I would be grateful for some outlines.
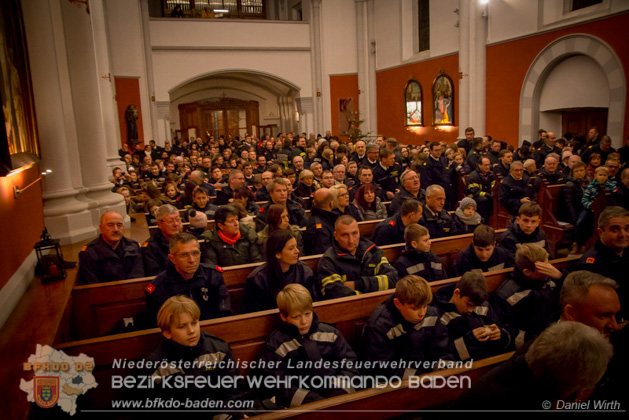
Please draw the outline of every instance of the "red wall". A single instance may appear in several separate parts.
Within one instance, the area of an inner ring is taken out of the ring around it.
[[[458,127],[451,128],[447,131],[437,131],[432,126],[433,113],[432,88],[433,81],[438,76],[440,69],[452,79],[455,99],[454,104],[455,112],[454,123],[458,124],[459,109],[458,98],[459,79],[458,74],[458,54],[447,56],[382,71],[376,72],[378,112],[378,131],[388,137],[394,137],[400,142],[407,144],[422,144],[426,141],[443,141],[450,143],[455,142],[458,132]],[[418,135],[405,129],[405,113],[404,90],[409,79],[415,79],[421,84],[423,92],[424,127]]]
[[[530,66],[536,57],[545,47],[558,38],[575,33],[582,33],[596,36],[608,44],[616,53],[624,68],[626,83],[629,66],[629,44],[625,35],[629,21],[629,14],[624,14],[615,17],[529,37],[492,46],[487,48],[487,87],[486,91],[487,115],[486,128],[488,133],[494,137],[516,145],[519,131],[519,102],[523,81]],[[629,108],[625,108],[625,123],[623,139],[629,135]],[[629,105],[629,89],[627,102]]]
[[[32,168],[4,177],[0,177],[0,214],[1,226],[0,235],[3,239],[0,243],[0,288],[4,287],[9,280],[32,251],[34,246],[39,240],[44,227],[42,188],[41,180],[20,194],[16,200],[13,195],[13,186],[22,189],[35,180],[40,176],[40,168],[36,165]]]
[[[127,131],[125,115],[126,108],[131,104],[135,105],[139,111],[139,116],[137,121],[138,133],[138,138],[140,142],[144,142],[142,118],[142,113],[140,96],[139,79],[137,78],[131,78],[115,77],[116,98],[120,128],[121,138],[121,143],[126,143],[127,135]]]
[[[341,136],[341,131],[339,127],[339,120],[338,116],[339,110],[339,99],[346,98],[353,98],[354,108],[354,112],[359,111],[358,104],[358,78],[357,74],[352,74],[348,75],[330,75],[331,121],[331,131],[333,135]]]

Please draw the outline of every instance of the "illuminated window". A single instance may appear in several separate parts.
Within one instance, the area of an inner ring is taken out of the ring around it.
[[[407,84],[405,90],[405,110],[406,114],[405,119],[405,124],[407,127],[412,126],[423,126],[423,111],[422,107],[423,97],[423,92],[420,83],[415,80],[410,80]]]

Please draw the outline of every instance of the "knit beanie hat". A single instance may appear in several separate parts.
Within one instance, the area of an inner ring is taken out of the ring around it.
[[[204,213],[193,209],[189,211],[189,218],[190,226],[194,228],[201,228],[201,227],[205,228],[207,225],[207,215]]]
[[[524,140],[522,144],[524,146],[530,147],[531,145],[530,141],[526,140]]]
[[[459,206],[461,210],[464,210],[469,207],[472,206],[476,209],[477,207],[477,205],[474,199],[470,197],[466,197],[462,199]]]

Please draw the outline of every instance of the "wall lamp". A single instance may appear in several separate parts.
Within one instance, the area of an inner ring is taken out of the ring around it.
[[[13,189],[14,198],[17,199],[21,193],[22,193],[32,186],[36,183],[42,180],[47,175],[53,172],[49,169],[45,170],[47,171],[42,172],[40,176],[32,182],[23,188],[21,190],[18,186],[14,186]]]

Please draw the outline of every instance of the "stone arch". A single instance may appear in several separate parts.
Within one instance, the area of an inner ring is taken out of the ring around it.
[[[566,58],[578,55],[583,55],[591,58],[600,66],[608,82],[610,91],[609,100],[607,134],[613,139],[615,147],[622,145],[626,100],[626,83],[624,70],[622,64],[614,51],[607,43],[596,37],[586,34],[572,34],[557,39],[545,47],[534,60],[528,70],[523,82],[520,99],[519,138],[519,144],[525,139],[533,141],[537,139],[537,132],[539,128],[540,110],[539,110],[541,90],[547,77],[555,66]]]

